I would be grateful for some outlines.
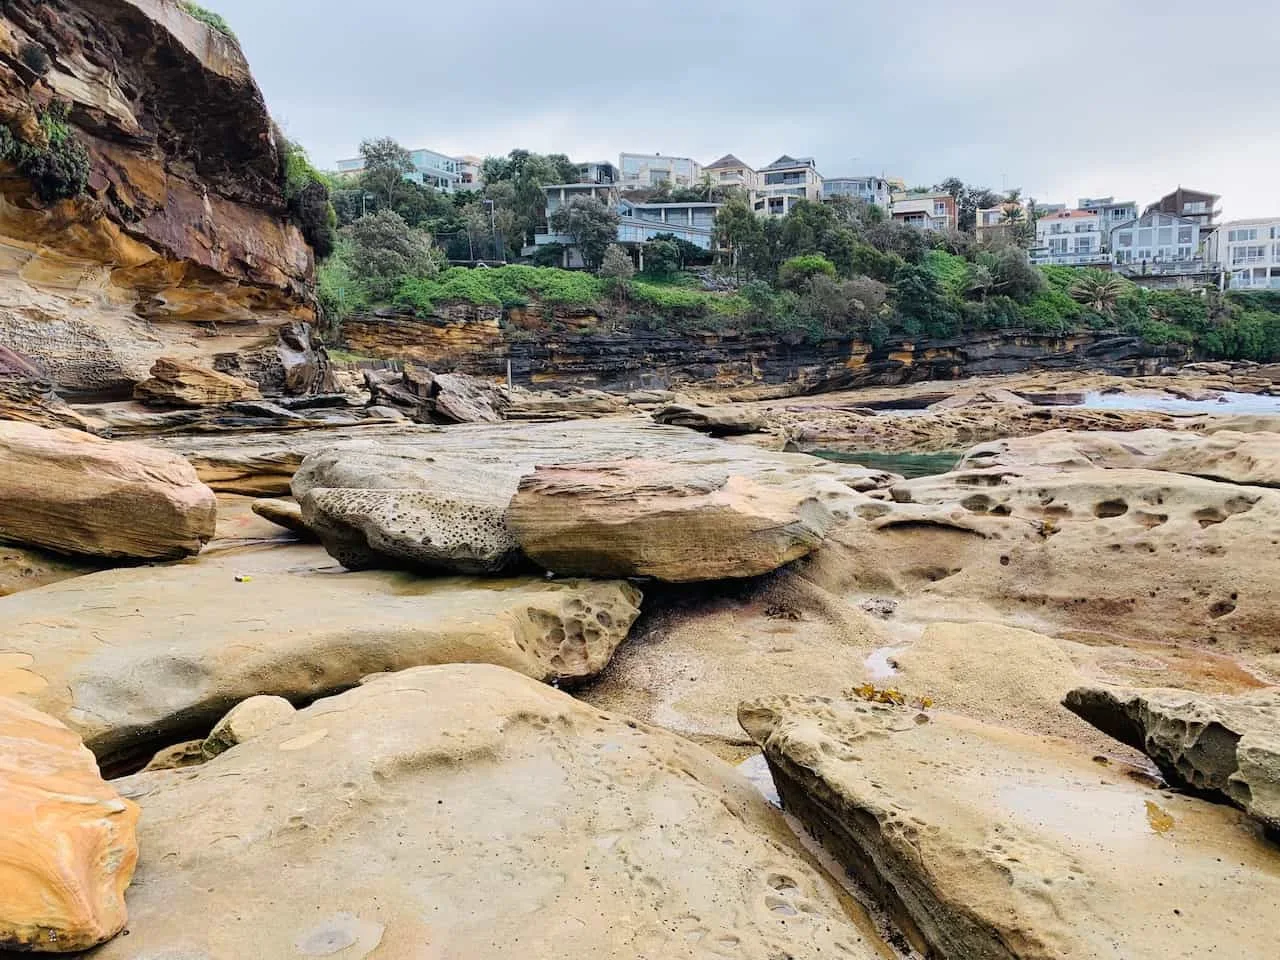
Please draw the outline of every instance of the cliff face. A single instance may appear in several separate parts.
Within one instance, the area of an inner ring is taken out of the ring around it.
[[[63,393],[103,396],[127,392],[161,354],[207,361],[216,353],[271,344],[280,325],[315,320],[311,297],[312,256],[298,229],[288,221],[271,119],[237,42],[187,15],[173,0],[7,0],[0,11],[0,120],[13,138],[38,148],[47,145],[50,104],[69,104],[65,129],[86,151],[90,170],[86,190],[71,199],[45,200],[14,163],[0,164],[0,343],[40,367]]]
[[[1132,337],[1094,332],[1060,336],[1017,331],[992,331],[950,339],[914,339],[874,346],[861,341],[834,339],[793,345],[771,338],[726,334],[681,335],[573,329],[577,317],[542,319],[538,312],[458,305],[446,306],[430,317],[395,316],[351,319],[344,326],[344,336],[352,351],[379,359],[419,361],[437,371],[454,371],[489,377],[505,377],[509,362],[514,381],[524,385],[582,387],[622,391],[690,385],[727,388],[760,387],[787,394],[1017,372],[1035,369],[1086,369],[1124,375],[1151,374],[1172,361],[1190,359],[1180,347],[1156,347]]]

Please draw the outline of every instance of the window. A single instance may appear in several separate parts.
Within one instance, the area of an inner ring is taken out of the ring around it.
[[[1179,246],[1177,256],[1179,260],[1188,260],[1192,259],[1192,247],[1188,246]]]
[[[1270,235],[1271,239],[1280,239],[1280,226],[1274,226],[1270,228]]]
[[[1130,231],[1124,231],[1117,234],[1117,244],[1119,247],[1128,248],[1133,246],[1133,233]]]
[[[1144,262],[1152,259],[1151,250],[1149,249],[1142,249],[1138,251],[1137,250],[1136,259]]]
[[[1139,232],[1138,242],[1140,246],[1147,247],[1151,246],[1153,242],[1153,237],[1154,231],[1150,229],[1140,229]]]
[[[1250,263],[1263,260],[1267,254],[1267,247],[1260,245],[1232,247],[1231,264],[1238,264]]]
[[[942,201],[935,201],[934,208],[934,216],[945,216],[947,212],[946,202]]]
[[[1078,253],[1089,253],[1093,251],[1093,237],[1077,237],[1075,241],[1075,251]]]
[[[1167,246],[1173,243],[1173,236],[1174,232],[1172,227],[1163,227],[1158,230],[1158,245],[1163,246]]]
[[[1229,231],[1228,241],[1232,243],[1239,242],[1253,241],[1257,239],[1257,230],[1252,228],[1250,229],[1238,229]]]
[[[1113,208],[1110,213],[1112,219],[1118,221],[1125,219],[1128,212],[1126,209],[1120,208]]]
[[[1178,228],[1178,244],[1193,244],[1193,228],[1189,226],[1183,226]]]
[[[1049,241],[1049,249],[1052,254],[1066,254],[1068,241],[1065,237],[1063,238],[1051,238]]]
[[[1203,201],[1184,203],[1183,209],[1184,213],[1192,213],[1199,214],[1208,212],[1207,202]]]
[[[1273,260],[1280,263],[1280,243],[1278,243],[1273,246]]]

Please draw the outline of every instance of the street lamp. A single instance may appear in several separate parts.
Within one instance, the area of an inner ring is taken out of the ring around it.
[[[485,206],[489,209],[491,221],[491,230],[494,256],[495,260],[500,259],[505,260],[505,257],[499,257],[498,236],[496,230],[496,215],[495,202],[491,199],[487,199],[483,201]]]

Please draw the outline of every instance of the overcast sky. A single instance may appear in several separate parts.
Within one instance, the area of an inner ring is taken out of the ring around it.
[[[1109,194],[1147,204],[1178,185],[1221,193],[1228,217],[1280,216],[1280,2],[1241,0],[1224,8],[1199,0],[1069,0],[1051,5],[1020,0],[817,0],[650,0],[644,3],[583,3],[475,0],[457,3],[404,0],[201,0],[225,16],[239,37],[274,114],[323,168],[355,153],[361,139],[389,134],[407,146],[485,155],[521,148],[617,162],[619,151],[661,152],[710,162],[730,152],[759,167],[783,153],[814,156],[824,176],[881,171],[920,184],[955,176],[997,189],[1016,186],[1045,203]]]

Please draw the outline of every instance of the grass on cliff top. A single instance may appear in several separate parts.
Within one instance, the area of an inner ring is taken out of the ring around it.
[[[221,15],[209,10],[190,0],[181,0],[178,6],[191,16],[231,39],[235,39],[235,35],[227,22]]]
[[[481,305],[516,307],[537,303],[555,306],[595,307],[605,303],[611,298],[606,281],[587,273],[550,267],[510,265],[491,269],[450,268],[434,278],[410,278],[401,283],[396,299],[398,303],[429,313],[438,302],[459,301]],[[732,314],[741,300],[681,286],[644,281],[630,283],[630,299],[636,305],[660,310],[702,314]]]

